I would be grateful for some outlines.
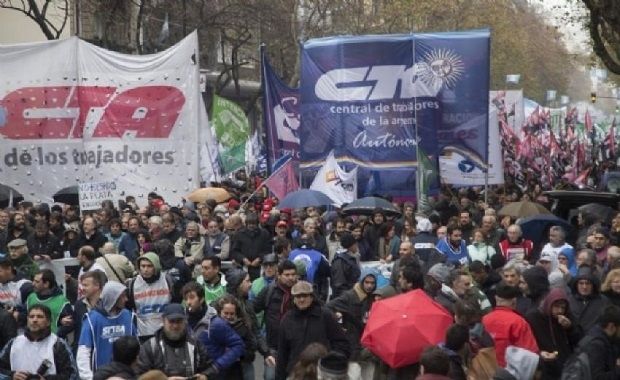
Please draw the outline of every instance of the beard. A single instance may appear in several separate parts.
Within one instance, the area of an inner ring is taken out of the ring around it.
[[[165,329],[164,328],[164,333],[167,339],[171,340],[172,341],[177,341],[181,340],[184,336],[185,335],[185,331],[183,330],[179,332],[170,331]]]

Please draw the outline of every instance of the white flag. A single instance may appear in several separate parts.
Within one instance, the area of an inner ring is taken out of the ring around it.
[[[334,203],[338,207],[345,203],[350,203],[357,198],[357,167],[349,172],[344,171],[338,164],[332,151],[328,156],[325,163],[318,172],[309,189],[320,191],[327,195]]]

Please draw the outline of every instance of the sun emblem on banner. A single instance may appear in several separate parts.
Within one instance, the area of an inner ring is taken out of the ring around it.
[[[443,87],[453,88],[461,77],[465,71],[463,62],[460,56],[453,51],[448,49],[435,49],[424,55],[424,61],[423,68],[420,73],[420,79],[432,88],[439,89]]]

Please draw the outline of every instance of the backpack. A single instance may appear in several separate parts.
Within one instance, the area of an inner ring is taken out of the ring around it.
[[[576,352],[572,354],[565,363],[562,370],[561,380],[592,380],[591,371],[589,360],[589,357],[584,348],[593,340],[593,337],[585,337],[580,343],[576,349]]]

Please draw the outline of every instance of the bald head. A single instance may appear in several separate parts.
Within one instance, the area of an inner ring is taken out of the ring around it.
[[[401,242],[399,249],[399,255],[401,258],[405,256],[409,256],[413,255],[414,252],[412,243],[409,241],[405,241],[407,242]]]

